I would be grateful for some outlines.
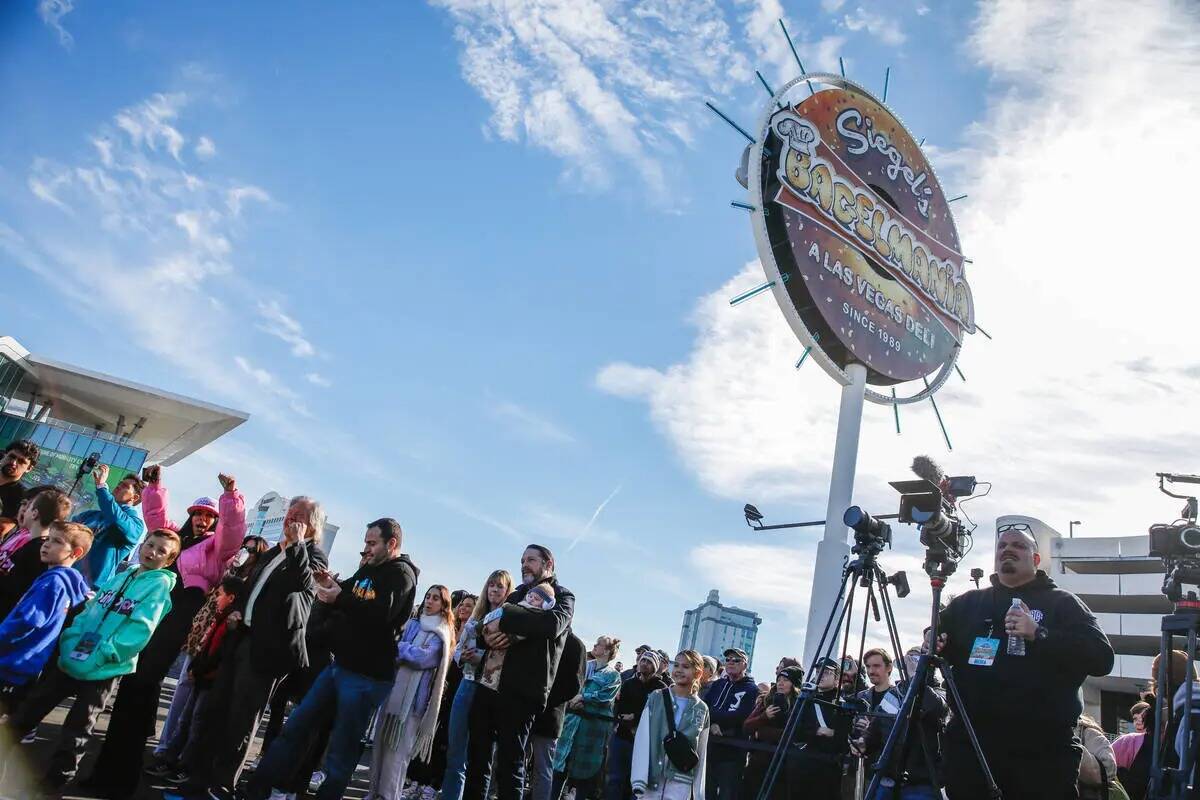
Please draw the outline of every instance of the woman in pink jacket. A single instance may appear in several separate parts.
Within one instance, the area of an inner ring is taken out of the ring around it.
[[[140,655],[136,671],[121,680],[104,743],[85,786],[104,797],[127,797],[135,795],[143,766],[143,748],[154,727],[162,682],[181,651],[194,618],[203,605],[209,591],[220,581],[227,565],[241,547],[245,531],[245,502],[232,475],[218,475],[223,491],[218,502],[203,496],[188,507],[188,517],[180,527],[168,519],[168,491],[161,483],[161,467],[154,466],[144,472],[147,482],[142,498],[142,510],[148,531],[166,528],[178,531],[182,550],[173,568],[179,576],[171,596],[172,605]]]

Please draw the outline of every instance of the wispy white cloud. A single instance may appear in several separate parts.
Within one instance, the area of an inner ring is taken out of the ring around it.
[[[244,203],[250,200],[268,204],[272,199],[267,192],[259,187],[250,185],[232,187],[226,194],[226,205],[234,217],[241,217]]]
[[[70,51],[73,47],[74,41],[73,37],[65,28],[62,23],[63,18],[74,10],[74,4],[72,0],[38,0],[38,11],[44,23],[57,33],[61,46]]]
[[[780,0],[736,0],[735,7],[739,9],[746,47],[755,66],[779,85],[772,85],[777,91],[783,82],[796,77],[800,72],[795,58],[797,54],[808,72],[835,71],[838,67],[838,58],[846,39],[839,35],[828,35],[813,41],[809,38],[810,26],[788,17]],[[794,56],[778,23],[781,19],[786,23],[797,52]]]
[[[865,31],[887,45],[896,46],[903,44],[907,38],[898,20],[874,10],[869,10],[862,6],[858,6],[855,10],[843,17],[843,23],[847,29],[854,32]]]
[[[310,372],[305,375],[306,380],[313,385],[323,388],[327,388],[332,385],[331,381],[320,374],[315,372]]]
[[[310,357],[316,354],[316,349],[304,335],[303,325],[285,312],[276,299],[271,301],[258,303],[258,311],[260,318],[258,329],[272,335],[290,346],[292,355],[302,358]]]
[[[569,444],[575,442],[575,437],[555,422],[545,418],[525,407],[510,401],[494,401],[487,407],[490,415],[505,424],[511,433],[528,440],[561,444]]]
[[[931,8],[923,3],[919,3],[916,8],[915,11],[918,16],[926,16],[931,12]]]
[[[994,482],[996,489],[975,508],[981,518],[1023,512],[1064,526],[1067,519],[1084,519],[1094,535],[1141,532],[1150,521],[1174,512],[1153,493],[1151,476],[1162,469],[1185,469],[1200,439],[1182,420],[1195,416],[1198,380],[1185,372],[1195,362],[1190,316],[1163,312],[1166,298],[1200,296],[1200,275],[1177,257],[1190,249],[1187,228],[1163,224],[1161,208],[1187,206],[1187,189],[1178,176],[1200,173],[1200,118],[1191,112],[1200,98],[1200,19],[1168,0],[1139,4],[1080,2],[1052,4],[1000,0],[981,4],[969,49],[994,76],[985,118],[965,132],[966,149],[954,155],[953,185],[970,198],[955,206],[981,322],[996,339],[970,338],[961,364],[969,382],[952,379],[938,398],[955,447],[947,467]],[[823,513],[836,421],[838,387],[811,361],[798,371],[792,368],[802,350],[768,294],[732,309],[727,301],[739,289],[762,280],[762,270],[753,262],[724,286],[699,300],[692,319],[698,329],[689,355],[661,369],[618,361],[598,371],[597,384],[604,391],[645,401],[651,418],[702,486],[718,497],[754,501],[770,513],[814,519]],[[896,436],[890,409],[867,404],[855,500],[869,509],[894,509],[895,498],[884,482],[905,476],[912,454],[946,451],[929,405],[901,407],[902,436]],[[1102,166],[1116,158],[1137,172],[1140,191],[1130,197]],[[1117,217],[1080,198],[1115,198]],[[1144,101],[1145,85],[1157,86],[1153,104]]]
[[[716,0],[643,0],[637,3],[588,0],[566,3],[556,0],[430,0],[431,4],[447,11],[455,22],[455,35],[461,46],[463,74],[492,108],[486,131],[507,141],[525,141],[565,159],[567,177],[576,178],[587,188],[608,186],[613,164],[632,165],[653,192],[666,190],[662,156],[692,141],[691,129],[701,118],[702,100],[751,77],[745,58],[732,41],[722,9]]]
[[[212,139],[206,136],[200,136],[193,149],[194,154],[200,159],[205,160],[213,157],[216,153],[216,146]]]

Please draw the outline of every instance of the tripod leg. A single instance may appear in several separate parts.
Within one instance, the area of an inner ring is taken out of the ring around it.
[[[806,688],[801,693],[800,700],[792,705],[779,744],[773,753],[756,800],[769,800],[780,771],[786,763],[787,751],[794,739],[797,726],[803,717],[804,711],[813,701],[813,692]],[[843,618],[852,606],[855,592],[853,582],[857,580],[857,569],[850,565],[847,569],[834,609],[826,623],[817,652],[817,660],[809,668],[809,679],[820,676],[815,671],[815,667],[822,657],[821,647],[825,647],[824,656],[828,657],[837,640],[828,636],[831,628],[840,632]],[[844,605],[841,600],[846,596],[849,587],[849,598]]]
[[[923,692],[916,691],[917,687],[923,686],[927,679],[931,656],[927,652],[922,657],[906,692],[900,708],[897,712],[893,726],[885,742],[881,753],[874,766],[875,773],[866,794],[867,798],[874,798],[884,777],[890,778],[894,781],[899,773],[895,765],[898,746],[905,741],[909,725],[915,714],[919,714]]]
[[[965,710],[953,676],[953,670],[949,665],[942,663],[942,671],[949,693],[953,698],[954,710],[959,716],[968,735],[971,745],[988,787],[990,798],[1001,798],[1001,792],[995,781],[973,726]]]
[[[1167,693],[1159,690],[1155,698],[1155,724],[1153,734],[1153,745],[1151,771],[1151,797],[1160,797],[1164,788],[1163,761],[1161,756],[1163,743],[1163,730],[1170,722],[1171,698],[1164,697]],[[1173,638],[1169,631],[1163,630],[1160,640],[1159,668],[1155,684],[1159,687],[1169,686],[1167,679],[1167,671]]]

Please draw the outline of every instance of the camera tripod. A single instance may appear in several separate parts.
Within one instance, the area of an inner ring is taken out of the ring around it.
[[[952,669],[937,652],[936,642],[941,610],[941,595],[947,579],[957,566],[954,561],[934,559],[931,552],[925,561],[925,568],[930,580],[933,595],[929,638],[905,692],[902,704],[881,753],[874,766],[875,774],[865,796],[874,799],[884,777],[889,779],[897,786],[908,753],[913,744],[910,731],[915,727],[929,769],[930,779],[937,785],[939,780],[933,767],[934,756],[921,725],[922,708],[931,671],[935,667],[941,671],[954,712],[961,719],[988,788],[988,798],[998,799],[1002,796],[993,776],[955,683]]]
[[[823,659],[830,658],[840,637],[842,644],[837,673],[840,690],[842,667],[849,647],[856,594],[860,588],[865,589],[866,597],[863,607],[858,660],[861,667],[868,618],[873,614],[876,621],[886,620],[890,644],[895,652],[900,653],[900,641],[888,587],[889,579],[878,565],[877,556],[882,549],[882,541],[859,539],[852,550],[858,557],[844,564],[842,582],[836,601],[820,637],[814,662],[810,665],[798,701],[792,704],[780,741],[773,754],[756,800],[768,800],[790,752],[800,752],[792,746],[798,726],[808,707],[817,702],[816,693]],[[903,659],[899,659],[901,677],[907,675]]]
[[[1159,689],[1155,702],[1154,727],[1149,798],[1156,800],[1183,800],[1197,796],[1195,769],[1200,733],[1192,729],[1192,714],[1197,710],[1193,703],[1194,692],[1189,680],[1194,674],[1197,640],[1200,635],[1200,603],[1195,592],[1188,592],[1187,597],[1176,602],[1174,613],[1162,617],[1159,664],[1155,682]],[[1176,676],[1184,686],[1183,712],[1177,721],[1186,727],[1186,753],[1177,766],[1170,766],[1163,751],[1175,752],[1175,740],[1164,737],[1165,733],[1175,731],[1174,699],[1169,690],[1173,683],[1168,673],[1175,637],[1186,637],[1186,668],[1181,676]]]

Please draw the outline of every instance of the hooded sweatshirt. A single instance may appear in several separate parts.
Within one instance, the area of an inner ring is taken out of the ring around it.
[[[171,608],[170,594],[177,577],[168,569],[145,570],[140,565],[114,575],[97,588],[97,592],[62,635],[58,665],[69,676],[86,681],[96,681],[131,673],[136,669],[138,655],[148,642],[158,624]],[[84,637],[93,633],[99,636],[95,646],[85,653]]]
[[[380,564],[362,566],[351,577],[340,584],[342,590],[333,606],[334,613],[325,624],[324,634],[338,666],[377,680],[391,681],[395,673],[396,643],[400,632],[412,612],[419,570],[405,554]]]
[[[720,728],[722,736],[714,736],[710,742],[720,742],[721,738],[731,738],[742,739],[747,738],[742,729],[743,724],[753,710],[758,697],[758,687],[748,672],[735,682],[727,677],[722,677],[709,686],[703,697],[711,712],[711,722]],[[719,747],[712,754],[713,760],[719,760],[743,758],[745,751],[739,748],[727,747]]]
[[[131,554],[135,546],[147,529],[140,511],[136,506],[117,503],[109,489],[102,486],[96,492],[97,510],[85,511],[75,516],[73,520],[88,526],[94,533],[93,543],[88,554],[74,565],[89,579],[92,586],[98,588],[115,574],[118,564]]]
[[[1107,676],[1114,664],[1114,650],[1087,606],[1072,593],[1057,588],[1045,572],[1038,570],[1034,578],[1023,586],[1009,589],[992,574],[990,588],[968,591],[954,598],[942,614],[939,632],[949,635],[943,654],[952,667],[965,709],[981,738],[994,740],[997,736],[1018,735],[1023,741],[1060,742],[1070,740],[1082,708],[1078,692],[1086,676]],[[1024,602],[1034,619],[1049,631],[1046,639],[1025,642],[1026,656],[1008,655],[1004,620],[1014,597]],[[969,664],[973,647],[980,637],[1000,640],[992,665]]]
[[[55,566],[40,575],[0,625],[0,680],[15,685],[23,685],[35,679],[50,658],[69,611],[86,599],[89,588],[83,576],[71,567]]]

